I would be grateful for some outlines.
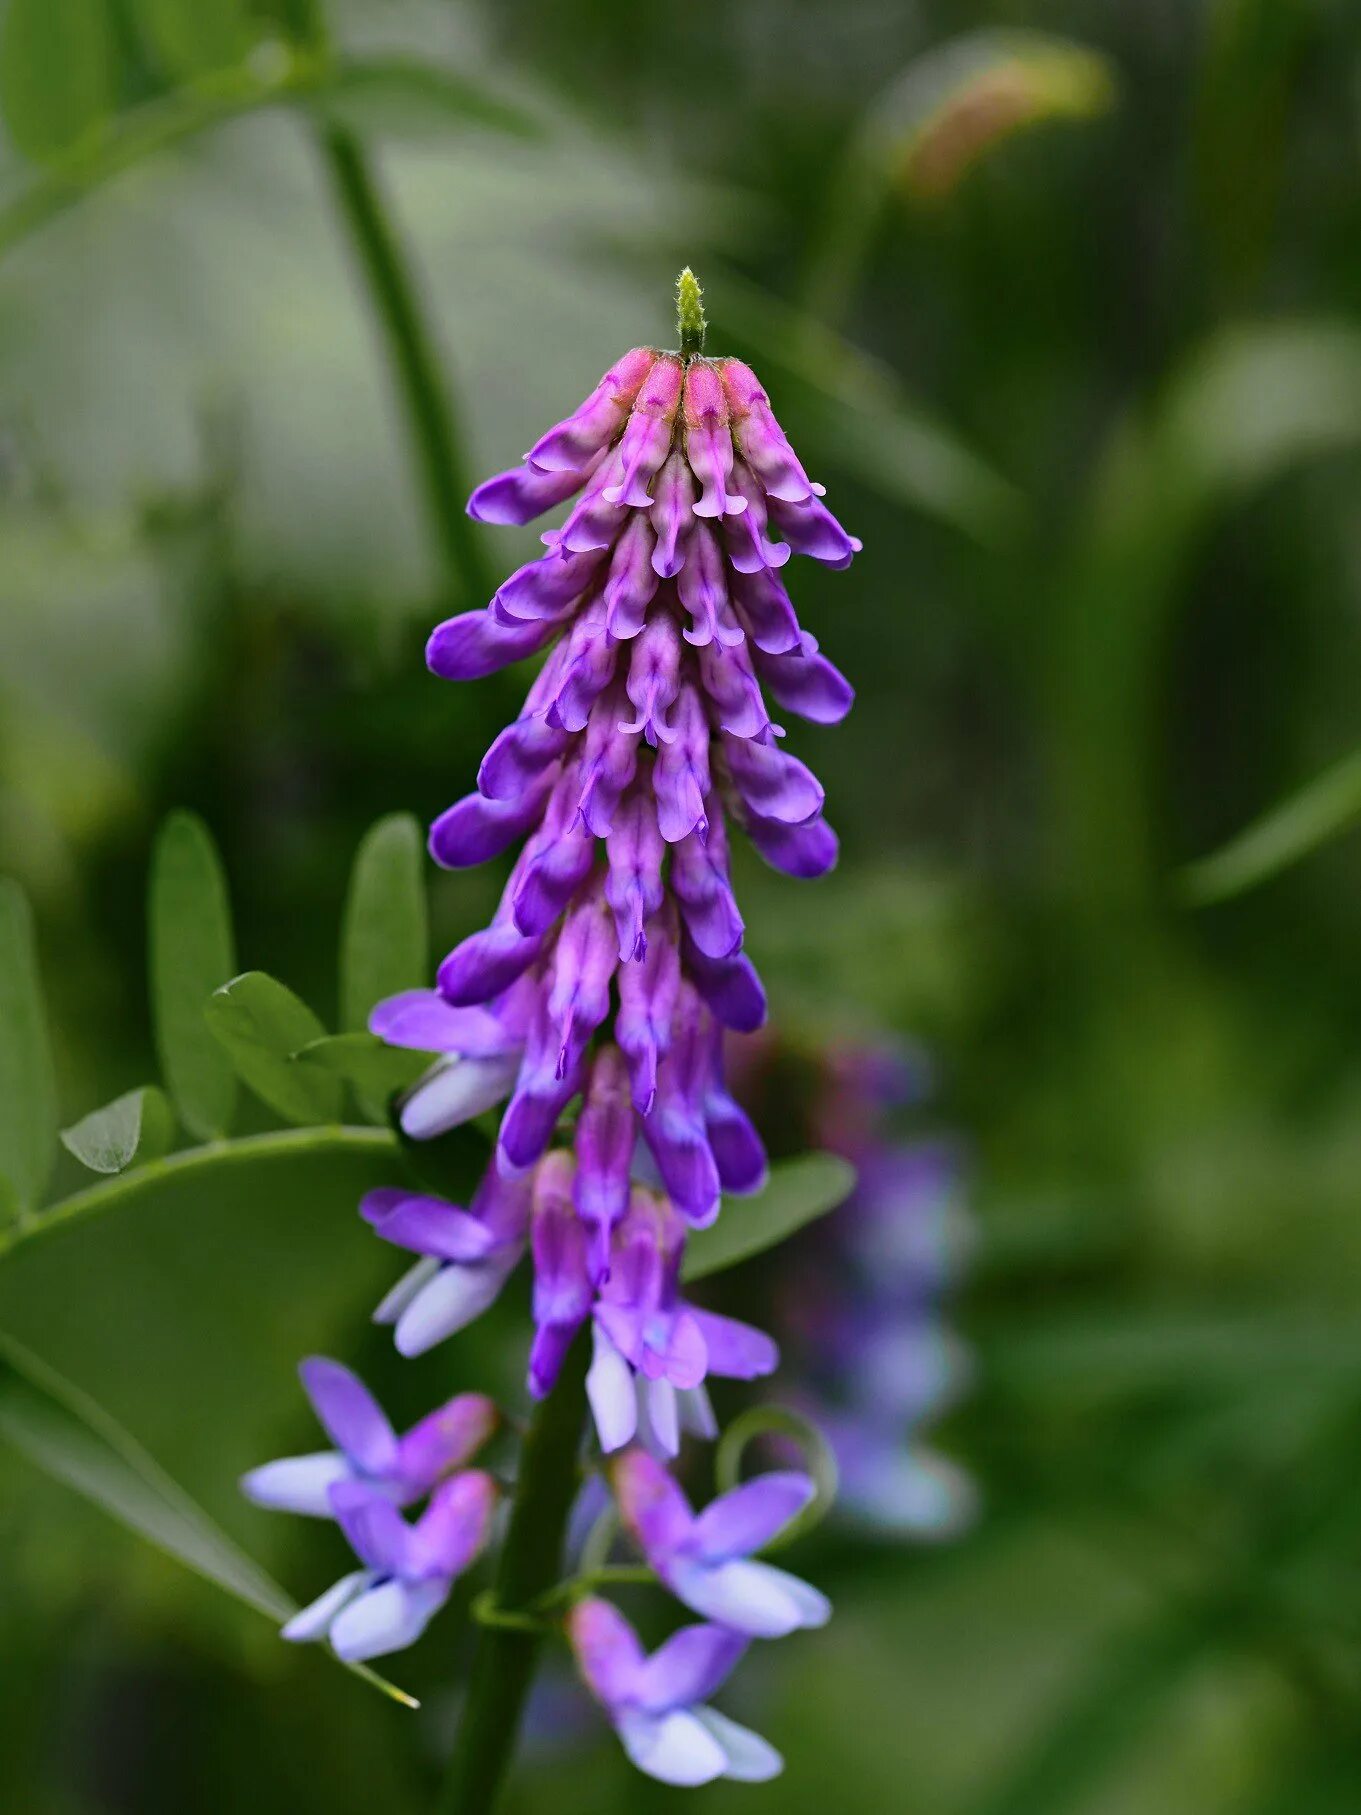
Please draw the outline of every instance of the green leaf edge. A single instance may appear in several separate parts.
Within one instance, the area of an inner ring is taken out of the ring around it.
[[[764,1190],[747,1198],[724,1197],[719,1217],[708,1227],[690,1232],[681,1276],[686,1282],[712,1276],[775,1246],[846,1201],[856,1184],[856,1169],[842,1157],[822,1150],[775,1162]],[[810,1195],[810,1206],[801,1206],[797,1215],[787,1217],[773,1234],[753,1229],[745,1240],[739,1227],[744,1217],[758,1210],[764,1199],[798,1173],[814,1174],[825,1171],[827,1181],[825,1193]],[[723,1232],[725,1223],[737,1233]],[[718,1251],[710,1257],[710,1248]]]
[[[203,1144],[111,1177],[57,1202],[31,1220],[0,1232],[0,1263],[17,1248],[107,1210],[149,1188],[169,1175],[200,1171],[221,1164],[243,1163],[263,1155],[324,1149],[357,1153],[389,1150],[397,1161],[401,1154],[395,1138],[385,1129],[338,1124],[276,1131]]]

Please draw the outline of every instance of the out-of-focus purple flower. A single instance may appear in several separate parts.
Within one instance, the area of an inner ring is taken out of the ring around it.
[[[610,1718],[631,1761],[646,1774],[671,1785],[696,1786],[722,1777],[751,1782],[767,1781],[782,1770],[782,1758],[763,1738],[706,1705],[743,1654],[747,1643],[738,1633],[709,1624],[681,1628],[648,1657],[629,1622],[609,1602],[589,1597],[578,1602],[567,1616],[567,1631],[582,1677]]]
[[[333,1517],[332,1489],[345,1482],[363,1485],[399,1507],[423,1498],[443,1478],[462,1466],[495,1431],[499,1417],[493,1402],[480,1393],[462,1393],[428,1415],[402,1436],[397,1436],[382,1409],[360,1379],[341,1363],[315,1356],[299,1365],[301,1380],[319,1420],[336,1445],[332,1450],[285,1458],[258,1467],[241,1478],[241,1490],[258,1505],[314,1517]]]
[[[587,1379],[587,1391],[602,1449],[611,1454],[641,1435],[666,1456],[678,1453],[680,1428],[687,1419],[704,1429],[710,1421],[702,1386],[709,1376],[751,1379],[772,1373],[778,1362],[778,1348],[769,1337],[749,1325],[690,1306],[680,1297],[679,1278],[687,1225],[666,1198],[641,1186],[634,1186],[628,1212],[614,1231],[608,1273],[593,1308],[593,1358]]]
[[[466,1471],[440,1483],[415,1525],[408,1524],[388,1499],[364,1483],[342,1482],[331,1488],[331,1510],[364,1567],[348,1575],[285,1624],[281,1635],[292,1642],[313,1642],[326,1637],[339,1658],[358,1662],[400,1650],[414,1642],[449,1596],[454,1582],[476,1557],[487,1540],[497,1497],[496,1483],[483,1471]]]
[[[800,1472],[780,1471],[758,1476],[714,1500],[697,1516],[664,1466],[644,1450],[633,1447],[614,1459],[610,1475],[623,1521],[659,1577],[683,1603],[710,1620],[752,1636],[779,1637],[802,1627],[820,1627],[830,1617],[830,1602],[807,1582],[753,1557],[813,1499],[813,1480]]]

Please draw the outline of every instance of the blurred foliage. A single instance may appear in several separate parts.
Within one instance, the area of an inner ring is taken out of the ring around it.
[[[943,1437],[981,1483],[985,1516],[960,1544],[915,1553],[822,1534],[809,1565],[839,1604],[829,1632],[753,1658],[739,1704],[788,1754],[779,1788],[706,1791],[706,1806],[974,1815],[1342,1815],[1361,1800],[1356,1443],[1361,1427],[1361,975],[1353,759],[1361,636],[1361,201],[1357,165],[1361,15],[1345,0],[1204,0],[1200,5],[747,0],[640,11],[611,0],[6,0],[0,35],[0,863],[33,900],[54,1057],[0,1075],[0,1140],[21,1201],[40,1197],[56,1131],[164,1076],[191,1132],[231,1117],[146,997],[142,893],[156,825],[187,804],[221,841],[243,960],[288,979],[324,1027],[356,1028],[333,953],[352,851],[379,814],[431,816],[464,789],[515,684],[443,689],[422,673],[422,635],[472,584],[430,478],[440,431],[412,420],[413,383],[433,367],[466,472],[504,467],[630,343],[666,336],[671,279],[688,260],[706,283],[713,347],[755,358],[796,443],[866,547],[849,579],[795,575],[800,612],[860,690],[845,726],[799,733],[845,841],[841,871],[806,890],[745,865],[738,885],[776,1011],[810,1038],[887,1023],[931,1042],[944,1082],[940,1117],[969,1137],[983,1241],[961,1321],[979,1358],[977,1387]],[[447,1745],[464,1640],[434,1637],[410,1656],[414,1717],[282,1646],[253,1618],[0,1450],[4,1781],[22,1815],[417,1808]],[[227,1537],[300,1592],[339,1560],[333,1533],[289,1529],[236,1500],[239,1469],[308,1440],[292,1367],[310,1347],[345,1355],[404,1416],[472,1373],[514,1384],[515,1304],[420,1364],[399,1364],[363,1320],[392,1270],[351,1211],[357,1166],[391,1164],[375,1130],[362,1157],[286,1140],[264,1176],[226,1167],[13,1251],[0,1268],[0,1327],[116,1415]],[[590,1718],[558,1719],[548,1698],[508,1813],[680,1806],[630,1775]],[[23,898],[0,892],[0,1016],[47,1042],[25,983]],[[496,879],[462,875],[433,885],[433,949],[477,924]],[[385,236],[363,242],[332,153],[347,134]],[[468,536],[473,560],[503,571],[531,539]],[[382,310],[386,256],[405,284],[407,340]],[[209,936],[197,962],[216,989],[238,966]],[[346,946],[369,965],[357,884]],[[143,1190],[159,1160],[92,1187]],[[56,1193],[78,1189],[78,1160],[58,1153]]]

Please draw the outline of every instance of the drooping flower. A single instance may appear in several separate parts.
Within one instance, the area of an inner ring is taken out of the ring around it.
[[[698,1516],[663,1465],[641,1448],[632,1448],[615,1459],[610,1475],[623,1521],[657,1575],[683,1603],[705,1617],[752,1636],[778,1637],[802,1627],[820,1627],[830,1617],[830,1604],[822,1594],[796,1576],[753,1557],[811,1501],[815,1491],[811,1478],[795,1471],[777,1471],[758,1476],[712,1501]]]
[[[464,1465],[496,1429],[500,1417],[490,1398],[475,1392],[459,1394],[399,1438],[376,1400],[356,1375],[336,1361],[314,1356],[300,1364],[299,1375],[321,1423],[337,1445],[336,1449],[277,1460],[250,1471],[240,1482],[244,1494],[261,1506],[322,1518],[334,1517],[332,1490],[342,1483],[363,1485],[395,1506],[407,1506],[426,1496],[444,1478]]]
[[[609,1602],[589,1597],[575,1604],[567,1618],[568,1636],[584,1680],[608,1714],[630,1759],[641,1771],[663,1782],[687,1787],[723,1777],[752,1782],[767,1781],[782,1770],[781,1756],[760,1736],[705,1705],[743,1654],[747,1641],[738,1633],[709,1624],[683,1627],[647,1657],[630,1623]]]
[[[346,1576],[286,1623],[281,1636],[295,1643],[328,1639],[338,1656],[348,1661],[362,1661],[398,1650],[414,1642],[449,1596],[454,1582],[477,1556],[488,1538],[497,1495],[496,1483],[486,1473],[472,1469],[441,1482],[415,1525],[408,1524],[387,1498],[364,1482],[340,1482],[330,1492],[332,1512],[364,1567]]]

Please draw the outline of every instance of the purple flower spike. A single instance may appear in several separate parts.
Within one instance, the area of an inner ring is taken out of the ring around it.
[[[334,1517],[331,1490],[341,1483],[360,1483],[394,1506],[406,1506],[426,1496],[440,1479],[463,1465],[494,1432],[499,1416],[491,1400],[476,1392],[459,1395],[399,1439],[378,1404],[357,1376],[339,1363],[319,1357],[303,1361],[298,1372],[320,1422],[337,1446],[334,1450],[274,1461],[249,1472],[239,1484],[248,1498],[262,1506],[320,1518]]]
[[[813,1481],[802,1473],[781,1471],[758,1476],[715,1500],[697,1516],[664,1466],[644,1450],[633,1447],[612,1462],[611,1479],[623,1522],[660,1578],[685,1605],[726,1627],[755,1637],[778,1638],[799,1628],[825,1625],[831,1612],[826,1597],[799,1578],[753,1557],[815,1497]]]
[[[567,1617],[567,1634],[583,1679],[608,1716],[634,1766],[667,1785],[695,1786],[722,1778],[753,1782],[769,1781],[783,1769],[780,1755],[760,1736],[705,1705],[746,1650],[743,1637],[713,1625],[692,1625],[676,1632],[648,1657],[629,1622],[609,1602],[592,1597],[578,1601]]]
[[[439,1485],[416,1525],[408,1525],[391,1503],[365,1485],[344,1482],[332,1489],[332,1510],[364,1568],[346,1577],[284,1625],[281,1636],[293,1642],[313,1642],[326,1638],[340,1658],[353,1663],[392,1653],[413,1644],[449,1596],[454,1582],[480,1552],[489,1534],[498,1489],[489,1474],[469,1470]]]

